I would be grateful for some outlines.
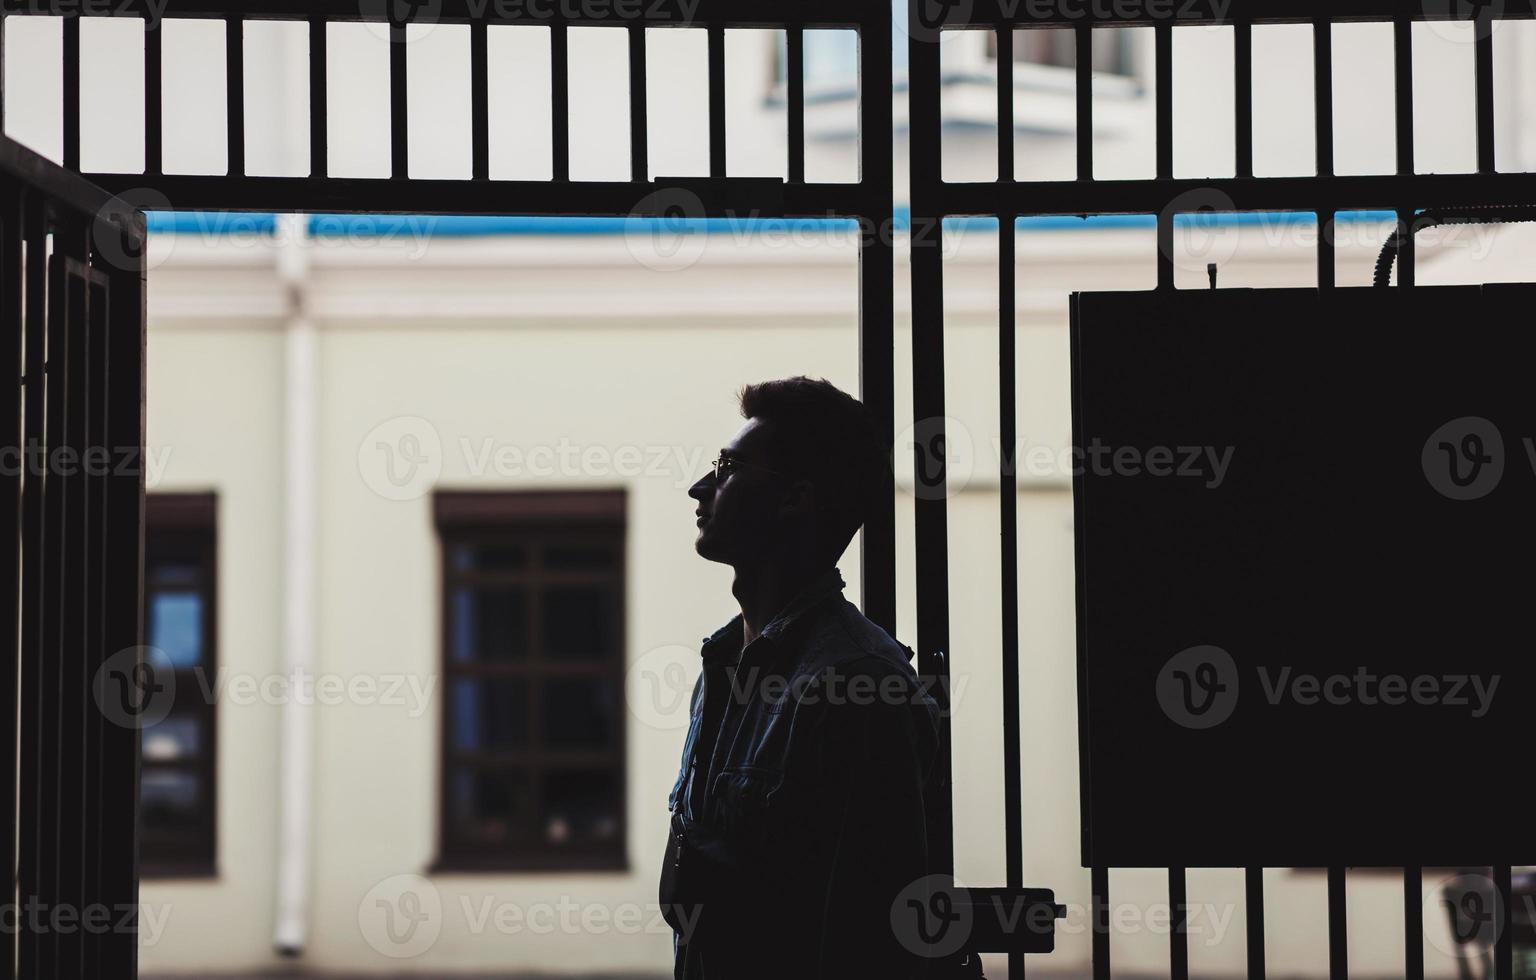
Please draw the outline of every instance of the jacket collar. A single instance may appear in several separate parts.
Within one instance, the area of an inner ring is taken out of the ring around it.
[[[831,566],[805,586],[762,630],[759,639],[778,640],[808,612],[829,597],[840,594],[846,585],[836,566]],[[739,612],[728,622],[702,641],[701,655],[705,662],[721,661],[731,663],[738,661],[742,651],[742,617]]]

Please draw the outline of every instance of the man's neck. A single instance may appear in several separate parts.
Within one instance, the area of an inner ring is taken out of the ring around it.
[[[793,566],[781,566],[737,567],[732,591],[741,608],[743,629],[743,647],[753,642],[772,619],[782,611],[793,598],[825,570],[824,566],[812,562]]]

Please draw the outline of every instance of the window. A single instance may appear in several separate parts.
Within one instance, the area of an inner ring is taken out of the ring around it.
[[[625,869],[624,670],[624,498],[622,492],[438,492],[433,499],[441,546],[444,693],[439,866],[451,870],[544,869]]]
[[[1076,68],[1076,31],[1065,29],[1029,29],[1015,31],[1013,38],[1013,61],[1021,63],[1060,68]],[[1093,67],[1096,72],[1122,76],[1134,76],[1133,33],[1128,29],[1100,28],[1092,31]],[[995,61],[997,56],[997,37],[988,30],[985,34],[986,56],[989,61]]]
[[[158,669],[173,671],[174,693],[168,714],[143,728],[141,751],[141,871],[146,877],[213,874],[216,860],[215,704],[205,695],[216,669],[216,501],[212,494],[151,494],[146,497],[144,608],[145,645],[160,651],[154,662]]]

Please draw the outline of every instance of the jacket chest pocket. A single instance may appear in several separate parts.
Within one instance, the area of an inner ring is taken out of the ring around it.
[[[755,845],[777,836],[781,791],[784,786],[784,773],[780,770],[757,766],[735,766],[723,769],[716,776],[711,793],[719,826],[723,834],[734,840]]]

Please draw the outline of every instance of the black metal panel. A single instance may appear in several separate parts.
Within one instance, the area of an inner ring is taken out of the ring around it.
[[[138,733],[133,723],[115,724],[97,694],[103,667],[113,650],[137,658],[139,619],[110,629],[114,604],[139,593],[140,567],[137,549],[143,477],[127,480],[113,464],[127,453],[137,471],[143,450],[142,405],[136,399],[126,421],[108,399],[108,376],[122,376],[129,392],[140,393],[143,364],[143,252],[93,242],[93,228],[121,228],[143,241],[143,215],[110,199],[104,192],[8,140],[0,141],[0,316],[17,350],[0,361],[0,369],[17,384],[4,415],[17,466],[3,475],[15,570],[4,582],[20,615],[10,659],[19,719],[13,714],[18,794],[5,793],[7,820],[17,840],[14,930],[6,930],[8,955],[0,955],[0,976],[129,978],[135,974],[137,939],[132,912],[137,900],[135,817]],[[111,305],[134,294],[139,283],[137,307],[114,318]],[[119,534],[108,534],[115,512]]]
[[[1399,290],[1215,290],[1080,294],[1074,298],[1073,349],[1074,443],[1083,455],[1073,487],[1081,506],[1077,553],[1085,739],[1084,863],[1137,867],[1165,865],[1331,867],[1332,963],[1343,970],[1343,866],[1483,866],[1536,861],[1536,845],[1520,812],[1495,809],[1480,818],[1476,834],[1462,833],[1464,800],[1417,791],[1423,771],[1453,772],[1470,784],[1499,779],[1509,763],[1501,751],[1468,754],[1466,745],[1514,745],[1528,729],[1536,672],[1517,651],[1532,581],[1518,569],[1536,541],[1536,516],[1527,505],[1536,482],[1521,440],[1536,427],[1524,372],[1536,356],[1536,335],[1524,328],[1536,286],[1497,286]],[[1448,614],[1476,607],[1473,621]]]

